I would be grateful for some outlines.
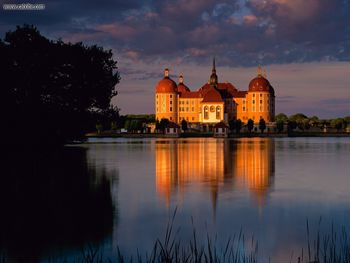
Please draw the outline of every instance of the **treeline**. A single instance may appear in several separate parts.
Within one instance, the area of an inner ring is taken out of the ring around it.
[[[317,116],[313,116],[309,117],[302,113],[298,113],[293,115],[288,116],[284,113],[280,113],[275,116],[275,118],[277,131],[281,132],[286,124],[289,131],[292,131],[298,128],[298,129],[302,131],[306,131],[313,127],[321,129],[326,128],[333,128],[339,131],[345,130],[345,129],[350,123],[350,116],[342,118],[326,119],[321,119]]]
[[[111,131],[113,132],[118,130],[125,129],[129,132],[135,132],[140,131],[145,129],[146,125],[151,123],[155,123],[155,114],[135,114],[119,115],[119,109],[115,107],[114,111],[111,111],[106,114],[102,114],[101,119],[103,121],[98,121],[96,124],[96,129],[99,133],[103,131]]]

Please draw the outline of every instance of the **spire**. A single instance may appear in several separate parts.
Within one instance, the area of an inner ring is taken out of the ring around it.
[[[218,78],[216,72],[216,70],[215,57],[213,59],[213,63],[212,74],[211,74],[209,82],[211,86],[215,87],[216,88],[218,84]]]
[[[261,65],[258,65],[257,73],[258,77],[261,77],[262,75],[262,69]]]
[[[216,71],[215,58],[215,57],[214,55],[213,61],[213,65],[212,72],[215,73]]]
[[[165,68],[164,73],[164,77],[167,78],[169,77],[169,69],[167,68]]]
[[[182,84],[183,84],[184,80],[184,78],[182,74],[179,76],[179,83]]]

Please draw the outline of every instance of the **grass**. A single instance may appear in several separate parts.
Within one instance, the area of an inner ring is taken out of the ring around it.
[[[241,229],[238,235],[233,235],[226,243],[224,247],[219,247],[216,242],[217,238],[212,239],[208,234],[203,243],[198,242],[197,234],[192,222],[193,230],[190,242],[183,242],[177,235],[178,231],[174,232],[174,220],[176,213],[176,209],[172,218],[167,225],[164,238],[156,240],[150,252],[142,255],[138,252],[135,256],[127,257],[117,248],[116,254],[113,259],[104,257],[102,252],[97,248],[90,245],[84,249],[79,257],[71,260],[63,259],[48,259],[47,262],[52,263],[60,262],[65,263],[71,262],[78,263],[112,263],[116,262],[121,263],[163,263],[244,263],[255,263],[260,262],[258,256],[258,242],[252,237],[247,240]],[[293,258],[293,253],[289,262],[302,263],[350,263],[350,246],[345,228],[341,228],[340,235],[335,230],[333,224],[329,233],[323,234],[320,233],[321,217],[315,238],[311,241],[309,222],[306,222],[306,228],[307,248],[301,248],[299,257]],[[7,263],[6,258],[3,253],[0,257],[0,263]]]

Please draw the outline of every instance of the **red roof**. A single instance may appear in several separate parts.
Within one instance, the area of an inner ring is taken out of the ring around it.
[[[178,83],[177,90],[179,93],[190,92],[190,90],[185,84],[181,83],[179,85]]]
[[[223,102],[223,100],[221,95],[219,91],[212,87],[210,87],[210,89],[206,92],[202,101],[203,102]]]
[[[156,93],[176,93],[177,91],[177,86],[175,82],[168,77],[166,77],[159,81],[156,87]]]
[[[249,86],[249,92],[257,92],[261,91],[265,92],[269,92],[274,95],[274,90],[267,79],[260,75],[250,81]]]
[[[233,97],[236,98],[245,98],[245,96],[246,96],[248,92],[246,91],[238,91],[234,93]]]
[[[189,91],[191,92],[187,92],[181,93],[180,97],[183,98],[202,98],[202,96],[201,92],[197,91],[193,92]]]

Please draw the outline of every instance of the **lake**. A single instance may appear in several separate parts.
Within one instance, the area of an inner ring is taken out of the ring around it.
[[[191,239],[194,227],[198,236],[198,241],[205,244],[207,235],[217,240],[217,248],[223,247],[229,238],[243,232],[247,240],[253,237],[258,243],[259,262],[289,262],[292,257],[294,263],[307,243],[306,221],[310,227],[310,235],[314,238],[316,231],[328,232],[333,224],[337,228],[344,227],[350,229],[350,138],[252,138],[230,139],[200,138],[176,139],[136,139],[116,138],[112,139],[90,139],[89,143],[67,146],[63,152],[52,158],[42,160],[33,166],[33,160],[25,161],[18,167],[8,166],[8,178],[1,181],[2,197],[12,202],[0,201],[7,215],[0,220],[1,244],[3,253],[16,263],[30,258],[32,262],[46,261],[50,256],[73,258],[81,253],[81,249],[91,244],[100,248],[106,256],[113,257],[119,247],[122,254],[128,257],[138,252],[142,255],[151,250],[157,238],[164,239],[167,224],[176,210],[173,226],[177,237],[184,243]],[[11,174],[22,174],[26,172],[36,177],[29,178],[9,179]]]

